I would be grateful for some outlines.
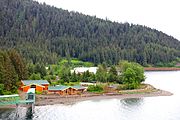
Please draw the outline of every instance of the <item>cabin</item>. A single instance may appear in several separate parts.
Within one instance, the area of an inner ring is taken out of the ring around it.
[[[82,93],[86,90],[86,88],[82,86],[66,86],[61,85],[57,86],[49,86],[48,90],[48,94],[55,94],[64,95],[62,96],[67,95],[74,95]]]
[[[24,92],[26,92],[31,88],[35,88],[35,91],[41,92],[45,90],[48,90],[49,82],[46,80],[21,80],[21,84],[20,89],[21,90]]]
[[[66,86],[60,85],[58,86],[49,86],[48,89],[48,94],[54,93],[55,94],[65,95],[67,93],[67,89],[70,87]]]
[[[76,94],[82,93],[87,90],[87,87],[82,86],[78,85],[74,86],[71,87],[76,90]]]

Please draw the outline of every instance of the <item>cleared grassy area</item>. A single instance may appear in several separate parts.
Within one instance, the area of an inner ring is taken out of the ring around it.
[[[58,63],[61,65],[66,64],[67,63],[72,65],[70,66],[76,67],[80,66],[78,67],[82,66],[86,67],[90,67],[94,66],[94,64],[90,62],[84,62],[80,60],[74,58],[69,61],[67,59],[63,59]]]
[[[138,89],[128,90],[119,90],[119,92],[117,93],[122,94],[146,94],[156,92],[160,89],[157,89],[150,85],[146,84],[141,84],[139,88]]]

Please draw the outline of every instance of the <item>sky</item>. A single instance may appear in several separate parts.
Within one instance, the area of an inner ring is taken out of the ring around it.
[[[34,1],[38,1],[41,3],[45,2],[46,4],[67,10],[79,12],[87,15],[96,16],[96,17],[110,20],[122,23],[126,22],[135,24],[144,25],[148,27],[156,29],[174,37],[179,40],[180,40],[180,0],[36,0]]]

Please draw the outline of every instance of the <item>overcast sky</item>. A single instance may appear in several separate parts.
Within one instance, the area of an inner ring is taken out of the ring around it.
[[[143,25],[156,29],[174,37],[180,40],[180,0],[35,0],[40,2],[44,2],[47,4],[52,5],[59,8],[65,9],[71,11],[75,11],[88,15],[90,15],[105,19],[106,17],[110,20],[123,23],[126,22]]]

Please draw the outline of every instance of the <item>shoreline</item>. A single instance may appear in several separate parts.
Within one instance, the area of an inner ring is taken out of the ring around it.
[[[107,93],[99,94],[91,93],[87,93],[80,95],[75,95],[61,96],[56,94],[46,95],[36,95],[36,99],[35,106],[39,106],[52,105],[58,104],[71,105],[76,103],[79,102],[90,100],[95,100],[112,99],[117,99],[134,98],[151,97],[165,96],[169,96],[174,95],[170,92],[154,88],[153,86],[149,85],[148,87],[148,88],[143,89],[131,90],[124,90],[119,93]],[[151,86],[151,88],[150,89],[149,86]]]
[[[144,67],[144,70],[147,71],[180,71],[180,68],[172,67]]]
[[[153,97],[166,96],[170,96],[174,94],[171,92],[154,88],[152,85],[146,84],[145,85],[146,87],[140,89],[128,90],[121,90],[117,92],[107,93],[94,93],[86,92],[80,95],[69,95],[63,96],[56,94],[37,95],[36,94],[36,99],[35,106],[39,106],[54,105],[59,104],[68,105],[72,105],[76,103],[86,101],[93,100],[97,100],[114,99],[118,99],[135,98]],[[16,108],[16,105],[9,105],[7,106],[0,106],[0,108]],[[25,105],[21,105],[19,106],[23,106]],[[25,96],[24,95],[20,95],[23,96]],[[22,94],[22,92],[20,93]]]

